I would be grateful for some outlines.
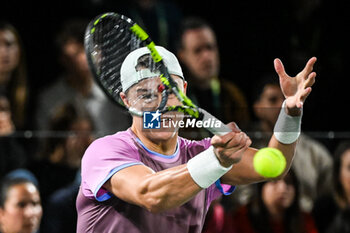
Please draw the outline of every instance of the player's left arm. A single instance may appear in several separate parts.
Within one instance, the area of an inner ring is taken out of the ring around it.
[[[287,165],[285,171],[280,176],[284,176],[288,171],[291,165],[294,156],[297,139],[300,133],[300,124],[302,113],[302,107],[311,90],[312,85],[315,83],[316,72],[313,72],[313,67],[316,61],[316,57],[312,57],[307,63],[304,69],[294,77],[287,75],[282,63],[279,59],[274,59],[274,66],[279,78],[281,89],[286,99],[280,114],[279,118],[276,123],[274,133],[269,142],[268,146],[281,150],[286,159]],[[231,170],[221,177],[221,182],[224,183],[233,185],[246,184],[262,181],[266,179],[260,175],[254,170],[253,163],[253,158],[257,150],[253,148],[248,148],[243,155],[240,162],[234,165]],[[212,140],[213,143],[219,143],[223,140],[218,136],[214,136]],[[222,156],[217,156],[221,162],[231,157],[222,154]]]

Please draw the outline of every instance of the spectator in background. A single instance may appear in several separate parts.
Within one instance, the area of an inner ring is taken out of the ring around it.
[[[297,178],[293,171],[291,170],[283,179],[256,184],[257,188],[257,197],[250,203],[239,208],[237,211],[227,215],[227,219],[225,221],[225,227],[223,232],[228,233],[310,233],[318,233],[313,219],[311,215],[302,211],[299,207],[299,186]]]
[[[63,68],[63,73],[53,85],[41,93],[39,97],[36,117],[39,130],[48,130],[48,121],[52,115],[57,106],[69,101],[74,103],[77,107],[82,106],[88,111],[92,118],[97,132],[102,135],[126,129],[130,122],[130,118],[128,114],[118,108],[109,101],[101,90],[95,83],[90,72],[87,61],[84,49],[84,34],[88,21],[78,19],[74,19],[66,22],[57,37],[57,43],[60,55],[59,60]]]
[[[80,170],[76,174],[75,180],[68,185],[55,191],[52,195],[50,195],[45,205],[45,214],[42,221],[41,229],[40,233],[75,233],[76,231],[77,222],[76,199],[79,189],[81,181]]]
[[[0,190],[0,233],[34,233],[38,232],[39,227],[42,215],[42,209],[40,196],[38,188],[33,180],[26,175],[23,176],[23,171],[21,175],[12,174],[11,176],[7,176],[1,181]]]
[[[296,174],[300,183],[300,188],[301,194],[300,196],[301,206],[304,211],[309,212],[312,210],[314,202],[318,196],[331,192],[332,157],[326,147],[319,142],[309,137],[302,132],[297,144],[295,156],[292,167]],[[267,75],[267,77],[263,78],[257,88],[260,92],[260,98],[256,98],[253,108],[255,114],[258,118],[260,122],[260,128],[259,126],[254,130],[272,134],[274,126],[270,125],[275,123],[278,117],[278,112],[283,101],[284,100],[282,92],[279,86],[278,79],[275,75]],[[268,144],[266,138],[261,140],[257,140],[257,148],[265,147]]]
[[[0,92],[4,92],[10,102],[13,122],[17,129],[23,129],[27,127],[27,118],[28,120],[27,112],[28,94],[29,92],[27,84],[27,72],[26,67],[25,54],[21,39],[19,34],[15,27],[8,22],[0,21]]]
[[[75,204],[81,181],[80,174],[80,167],[81,159],[86,149],[93,139],[93,123],[90,117],[85,113],[80,111],[70,104],[67,104],[62,106],[56,118],[56,123],[52,124],[52,130],[66,130],[70,131],[68,138],[64,139],[61,144],[57,142],[58,139],[52,139],[52,142],[47,144],[47,149],[53,147],[60,148],[65,147],[61,150],[57,149],[62,152],[65,151],[66,155],[60,155],[66,157],[66,163],[69,167],[74,168],[75,174],[71,173],[70,178],[65,180],[66,184],[60,188],[55,190],[47,198],[45,202],[45,214],[43,218],[41,229],[41,233],[59,233],[63,232],[68,233],[72,233],[76,232],[77,214]],[[56,174],[60,178],[63,174],[64,170],[62,170],[62,175]],[[46,150],[45,154],[50,154],[50,152]],[[46,183],[50,182],[48,179]],[[53,179],[52,182],[56,182]]]
[[[12,134],[14,131],[14,125],[12,119],[11,109],[9,101],[6,96],[0,92],[0,136],[4,136]]]
[[[81,159],[86,149],[92,141],[93,139],[92,133],[94,128],[93,123],[87,112],[82,109],[77,108],[74,104],[66,103],[56,108],[55,112],[50,121],[49,131],[53,134],[46,138],[43,149],[40,154],[40,158],[31,167],[32,172],[37,176],[41,189],[43,203],[46,203],[47,198],[55,191],[73,182],[80,167]]]
[[[190,98],[200,107],[206,110],[225,123],[233,121],[237,123],[240,127],[244,127],[248,123],[249,119],[248,106],[245,97],[239,88],[231,82],[220,77],[220,56],[215,33],[209,24],[200,18],[185,18],[180,26],[179,39],[179,43],[177,51],[177,55],[184,69],[186,79],[189,83],[187,93]],[[207,132],[203,130],[198,134],[190,135],[186,135],[186,137],[197,139],[207,136]]]
[[[317,226],[320,232],[321,233],[337,233],[339,232],[346,233],[350,232],[350,171],[350,141],[341,141],[335,151],[334,156],[334,163],[332,180],[333,182],[333,193],[329,195],[322,196],[316,201],[315,206],[313,210],[313,214],[315,218]]]
[[[175,51],[175,38],[178,32],[179,24],[182,18],[182,13],[175,3],[171,1],[153,0],[133,0],[125,2],[125,15],[131,18],[143,28],[144,28],[151,37],[154,42],[158,45],[165,47],[171,51]]]
[[[314,202],[318,196],[331,192],[332,158],[328,150],[322,144],[301,132],[296,148],[295,156],[292,165],[292,169],[296,174],[300,183],[300,204],[303,211],[308,212],[312,210]],[[278,82],[278,78],[273,74],[269,74],[261,78],[257,83],[255,87],[256,91],[254,99],[253,110],[258,120],[247,132],[252,138],[261,137],[254,140],[253,145],[257,148],[262,148],[268,146],[268,138],[272,135],[275,123],[278,117],[284,98]],[[249,200],[250,196],[254,195],[254,191],[248,186],[237,186],[236,195],[233,195],[233,202],[239,205]]]
[[[6,96],[0,92],[0,181],[4,175],[13,170],[17,168],[25,167],[27,162],[27,158],[24,150],[21,144],[17,140],[17,138],[13,136],[15,128],[14,129],[14,124],[11,117],[12,116],[10,104]]]

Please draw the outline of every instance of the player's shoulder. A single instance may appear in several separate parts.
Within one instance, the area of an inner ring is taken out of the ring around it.
[[[129,130],[125,130],[127,131],[121,131],[114,134],[101,137],[93,141],[87,149],[85,153],[83,158],[90,155],[91,154],[95,154],[95,152],[99,152],[99,154],[108,154],[120,151],[130,150],[134,149],[134,140],[132,135]],[[105,153],[100,153],[103,152]]]

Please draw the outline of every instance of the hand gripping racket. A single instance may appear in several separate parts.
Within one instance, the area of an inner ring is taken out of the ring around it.
[[[199,120],[205,121],[209,120],[219,122],[215,127],[207,127],[207,130],[216,135],[223,135],[231,131],[231,129],[206,111],[198,107],[188,98],[169,74],[167,69],[163,62],[163,59],[157,50],[155,44],[148,35],[141,27],[126,16],[111,12],[99,15],[88,24],[85,35],[85,49],[89,66],[97,83],[109,98],[113,101],[125,107],[120,95],[122,91],[122,87],[120,79],[120,72],[122,64],[128,54],[137,49],[145,46],[149,49],[153,62],[157,68],[162,85],[155,88],[160,97],[160,101],[156,110],[162,113],[173,111],[184,113]],[[169,94],[174,94],[181,104],[174,106],[167,106],[168,98]],[[138,109],[130,106],[128,110],[131,114],[142,117],[143,113],[142,109]]]

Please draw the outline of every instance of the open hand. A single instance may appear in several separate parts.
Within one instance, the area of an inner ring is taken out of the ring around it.
[[[285,71],[284,67],[280,59],[274,59],[274,66],[276,71],[279,76],[279,78],[281,89],[286,99],[287,114],[292,115],[298,114],[298,110],[302,107],[306,99],[311,92],[311,88],[315,81],[316,74],[313,70],[313,67],[316,61],[316,57],[309,58],[309,60],[303,70],[294,77],[290,77]]]

